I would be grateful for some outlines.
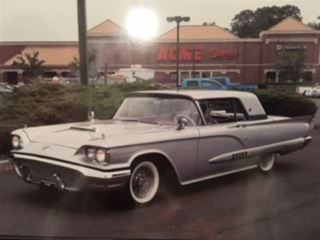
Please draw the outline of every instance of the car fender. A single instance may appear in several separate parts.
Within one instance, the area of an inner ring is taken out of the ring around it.
[[[173,163],[172,157],[171,159],[167,154],[162,151],[158,149],[149,149],[147,150],[139,151],[132,155],[128,162],[131,167],[133,163],[133,162],[140,157],[145,156],[143,155],[156,154],[160,155],[165,158],[166,158],[169,163],[174,171],[177,177],[179,182],[181,183],[181,181],[179,173],[176,168],[176,167]]]

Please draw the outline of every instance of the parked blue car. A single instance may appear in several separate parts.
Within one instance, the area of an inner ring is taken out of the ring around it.
[[[209,78],[187,78],[182,81],[182,88],[185,89],[203,89],[222,90],[227,90],[227,88],[221,83],[215,80],[213,80]]]
[[[232,83],[229,77],[225,76],[214,76],[216,77],[212,77],[209,79],[216,81],[220,83],[226,87],[226,89],[231,90],[236,90],[249,91],[253,91],[258,89],[258,85],[257,84],[247,83],[243,84],[239,83]]]
[[[185,89],[202,89],[223,90],[233,90],[250,91],[254,91],[258,89],[258,87],[256,84],[252,84],[248,83],[244,84],[236,83],[232,83],[229,77],[225,76],[215,76],[217,77],[205,78],[188,78],[183,80],[182,83],[182,88]]]

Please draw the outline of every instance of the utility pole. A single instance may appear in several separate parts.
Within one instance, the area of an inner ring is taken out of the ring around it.
[[[179,67],[180,59],[180,23],[182,22],[186,22],[190,21],[190,17],[187,17],[176,16],[172,17],[167,17],[167,21],[170,22],[176,22],[177,26],[176,44],[176,88],[179,89],[180,87]]]
[[[88,85],[88,75],[87,48],[87,39],[86,12],[86,7],[85,0],[77,0],[78,24],[78,30],[79,50],[80,70],[80,80],[82,85]]]
[[[108,66],[106,62],[104,65],[104,85],[107,85],[108,69]]]

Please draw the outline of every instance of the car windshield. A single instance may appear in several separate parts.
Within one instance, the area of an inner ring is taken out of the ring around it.
[[[134,121],[148,123],[152,123],[166,125],[176,125],[179,117],[184,117],[191,121],[194,125],[198,125],[202,122],[198,111],[195,105],[191,100],[185,99],[174,98],[152,97],[131,97],[125,99],[118,111],[114,116],[114,120],[129,121]]]

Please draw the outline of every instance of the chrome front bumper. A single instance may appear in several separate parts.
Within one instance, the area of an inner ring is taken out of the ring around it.
[[[46,157],[32,156],[13,152],[11,161],[14,165],[15,170],[18,176],[28,183],[49,186],[54,186],[62,190],[77,191],[87,187],[100,190],[108,190],[121,188],[125,186],[129,178],[131,173],[130,169],[115,169],[109,170],[99,169],[95,169],[83,166],[75,165],[71,163],[57,161],[45,158]]]

